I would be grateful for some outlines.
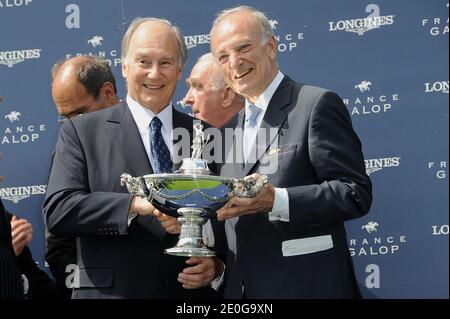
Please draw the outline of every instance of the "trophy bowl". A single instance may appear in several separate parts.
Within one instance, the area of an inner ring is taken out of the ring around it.
[[[174,173],[150,174],[138,177],[133,177],[127,173],[121,174],[121,185],[126,187],[131,194],[145,198],[156,208],[164,213],[173,217],[179,216],[177,220],[181,225],[179,240],[175,247],[164,250],[167,254],[190,257],[195,256],[211,257],[215,256],[215,252],[207,248],[203,241],[202,230],[203,225],[207,222],[207,218],[215,218],[216,212],[226,204],[231,197],[255,197],[268,182],[267,176],[262,176],[257,180],[250,176],[240,179],[231,178],[211,175],[206,160],[200,158],[203,148],[209,139],[204,137],[201,124],[194,124],[195,134],[192,149],[192,158],[183,158],[181,168]]]
[[[145,198],[162,212],[173,217],[177,217],[181,225],[180,237],[176,246],[165,250],[165,253],[180,256],[197,256],[210,257],[215,256],[215,252],[207,248],[203,241],[202,226],[207,222],[207,218],[215,218],[217,210],[223,207],[231,197],[255,197],[267,182],[267,177],[264,176],[257,181],[250,176],[240,180],[238,179],[209,175],[184,173],[180,174],[152,174],[136,177],[123,173],[121,177],[121,184],[126,187],[131,194]]]

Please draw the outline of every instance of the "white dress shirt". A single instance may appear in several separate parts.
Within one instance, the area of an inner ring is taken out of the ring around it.
[[[162,121],[161,133],[166,144],[170,152],[172,159],[173,157],[173,145],[172,132],[173,130],[172,101],[159,113],[155,114],[149,109],[142,106],[128,95],[127,94],[126,100],[141,137],[143,144],[152,167],[154,169],[153,157],[151,153],[151,148],[150,141],[151,133],[150,124],[153,118],[156,116]]]
[[[264,115],[271,100],[277,88],[278,88],[284,77],[284,76],[279,70],[278,73],[274,79],[264,92],[259,96],[257,100],[253,105],[261,109],[261,111],[257,118],[257,122],[256,129],[251,131],[249,137],[247,137],[250,142],[250,145],[253,145],[256,138],[257,133],[257,129],[260,128]],[[289,199],[287,190],[284,188],[275,188],[275,196],[273,208],[269,215],[269,220],[274,221],[280,221],[289,222]],[[245,107],[245,112],[249,112],[249,108],[252,103],[246,100]]]
[[[161,133],[166,144],[170,152],[172,159],[173,157],[173,116],[172,101],[159,113],[155,114],[149,109],[142,106],[128,95],[127,95],[126,100],[141,137],[143,144],[152,167],[154,169],[153,157],[151,153],[150,137],[151,135],[150,123],[156,115],[162,122]],[[203,238],[206,245],[212,247],[215,241],[211,223],[209,220],[203,226]],[[222,285],[224,272],[213,280],[210,284],[213,289],[217,290]],[[131,221],[137,214],[129,215],[128,221],[128,225],[130,225]]]

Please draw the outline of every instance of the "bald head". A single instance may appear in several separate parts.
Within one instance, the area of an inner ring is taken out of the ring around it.
[[[221,70],[215,61],[211,52],[200,57],[193,68],[189,77],[186,81],[189,89],[184,99],[185,103],[191,105],[194,116],[210,124],[215,127],[221,127],[226,123],[243,107],[244,103],[243,98],[232,90],[225,80]]]
[[[52,96],[58,112],[61,115],[69,118],[77,115],[102,109],[117,104],[118,100],[114,77],[108,64],[104,59],[93,56],[80,56],[55,64],[52,70]]]
[[[138,18],[140,19],[134,20],[125,34],[122,43],[122,74],[127,83],[127,95],[142,106],[157,114],[166,108],[170,103],[176,88],[177,81],[181,78],[183,65],[186,58],[186,48],[178,28],[174,27],[169,21],[153,18]]]

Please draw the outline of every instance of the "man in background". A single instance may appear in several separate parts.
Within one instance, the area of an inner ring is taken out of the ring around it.
[[[193,115],[197,118],[206,122],[217,128],[221,127],[230,120],[237,113],[244,107],[244,101],[243,97],[233,91],[233,89],[227,84],[219,67],[215,62],[211,53],[207,53],[200,57],[194,66],[189,77],[186,81],[189,89],[183,100],[185,104],[191,104]]]
[[[59,117],[60,125],[67,119],[73,118],[79,115],[103,109],[120,103],[117,95],[116,82],[111,69],[107,61],[100,57],[88,55],[85,55],[57,62],[53,67],[51,72],[52,78],[52,95]],[[47,231],[47,241],[46,260],[49,265],[50,270],[56,280],[56,284],[60,293],[69,299],[71,294],[69,275],[75,271],[76,259],[76,246],[75,237],[57,236]]]

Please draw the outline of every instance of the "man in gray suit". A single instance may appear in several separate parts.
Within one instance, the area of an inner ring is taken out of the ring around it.
[[[172,171],[180,164],[172,146],[181,141],[171,139],[172,130],[180,127],[192,131],[194,119],[173,109],[171,100],[187,57],[187,52],[181,32],[168,21],[152,18],[139,18],[132,22],[122,41],[122,74],[126,78],[128,91],[126,101],[110,108],[69,119],[61,129],[44,205],[45,218],[48,229],[55,235],[77,236],[77,257],[78,269],[75,274],[73,298],[202,298],[213,297],[215,292],[207,285],[222,272],[222,264],[215,259],[209,258],[186,259],[179,257],[166,255],[162,252],[176,243],[179,228],[172,217],[155,212],[154,208],[147,200],[130,195],[120,184],[120,175],[125,172],[138,176]],[[183,278],[178,280],[179,273],[184,273]]]
[[[353,129],[348,111],[340,98],[334,93],[324,89],[297,83],[279,71],[276,59],[276,41],[267,17],[262,13],[250,7],[241,6],[223,11],[217,17],[210,32],[212,53],[219,64],[227,81],[234,90],[246,98],[246,106],[233,120],[230,127],[243,130],[241,143],[225,147],[225,156],[234,155],[238,163],[225,163],[221,169],[221,175],[241,178],[252,173],[255,178],[267,173],[270,181],[255,198],[233,199],[218,212],[218,218],[226,221],[227,239],[231,258],[227,258],[225,297],[236,298],[350,298],[359,296],[343,222],[367,214],[371,204],[371,183],[365,172],[361,143]],[[239,133],[234,136],[239,141]]]

